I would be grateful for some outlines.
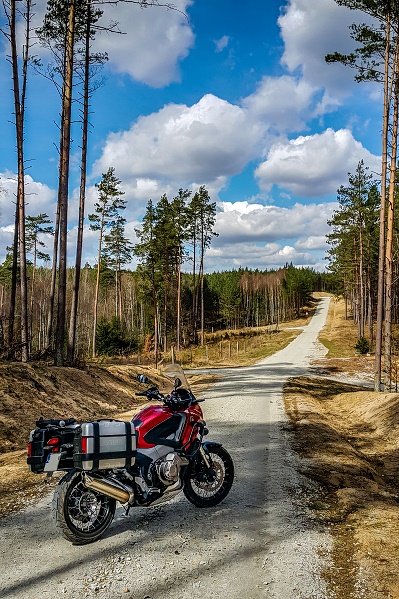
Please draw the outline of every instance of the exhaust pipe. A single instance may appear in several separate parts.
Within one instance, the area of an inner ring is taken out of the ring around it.
[[[103,479],[93,478],[87,475],[85,475],[84,483],[86,487],[94,490],[119,501],[119,502],[123,504],[128,503],[133,503],[134,496],[133,492],[126,487],[122,486],[122,484],[112,480],[108,479]]]

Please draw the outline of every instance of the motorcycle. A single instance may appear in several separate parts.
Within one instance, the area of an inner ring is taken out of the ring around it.
[[[234,478],[234,465],[231,457],[221,443],[202,440],[208,433],[200,405],[204,400],[194,396],[180,366],[169,364],[164,373],[174,381],[173,390],[165,396],[145,375],[137,375],[139,383],[152,386],[135,395],[159,401],[160,405],[152,404],[141,409],[130,422],[103,420],[78,424],[74,419],[60,420],[37,420],[38,429],[31,431],[28,447],[28,464],[32,472],[51,474],[58,470],[67,471],[54,490],[53,513],[57,527],[63,536],[75,545],[82,545],[96,541],[103,535],[113,520],[117,502],[121,503],[127,515],[132,507],[154,506],[169,500],[182,491],[190,502],[199,508],[216,506],[229,494]]]

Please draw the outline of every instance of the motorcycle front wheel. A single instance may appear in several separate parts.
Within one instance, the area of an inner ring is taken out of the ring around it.
[[[205,450],[211,465],[209,469],[199,454],[197,459],[189,468],[184,485],[183,491],[187,499],[193,504],[198,507],[211,507],[217,505],[226,497],[230,490],[234,479],[234,467],[232,459],[228,452],[221,445],[209,445]]]
[[[98,540],[112,522],[116,507],[116,500],[88,488],[84,485],[81,471],[72,470],[62,479],[56,488],[53,500],[53,513],[57,527],[65,538],[75,545],[84,545]]]

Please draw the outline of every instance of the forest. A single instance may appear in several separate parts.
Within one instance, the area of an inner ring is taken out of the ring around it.
[[[198,266],[194,271],[194,246],[175,247],[157,223],[153,222],[153,246],[140,266],[134,271],[124,268],[121,261],[109,259],[107,243],[101,253],[100,266],[87,264],[81,269],[79,303],[77,314],[75,353],[71,364],[82,363],[94,355],[109,355],[126,356],[141,352],[155,359],[155,351],[159,357],[173,346],[177,350],[203,344],[205,332],[275,325],[298,318],[313,291],[334,292],[336,285],[335,275],[317,272],[311,269],[298,269],[291,264],[274,271],[260,271],[241,268],[226,272],[203,273],[201,255],[197,258]],[[48,344],[48,322],[52,273],[50,268],[37,263],[40,240],[36,239],[27,263],[29,330],[29,359],[53,358],[53,351]],[[7,342],[12,274],[12,262],[10,254],[0,268],[0,350],[2,359],[21,359],[21,349],[18,340],[12,345]],[[67,272],[67,305],[71,306],[75,273],[72,267]],[[19,338],[18,320],[20,307],[19,294],[14,312],[15,336]],[[143,243],[131,249],[143,255]],[[184,262],[175,261],[180,252]],[[167,205],[165,197],[160,203],[163,208]],[[66,319],[70,322],[71,313],[69,308]],[[168,254],[163,246],[169,243]],[[159,255],[155,255],[158,243]]]
[[[3,5],[5,24],[1,32],[8,42],[14,105],[17,185],[14,240],[0,269],[0,358],[27,361],[49,355],[57,366],[69,365],[96,355],[145,351],[157,356],[172,346],[178,348],[204,343],[204,332],[226,328],[257,327],[296,318],[312,291],[323,290],[345,296],[348,318],[353,318],[358,328],[359,349],[375,353],[375,389],[390,388],[391,372],[397,356],[398,288],[397,147],[399,108],[399,9],[397,1],[365,0],[336,0],[337,4],[363,12],[366,23],[349,28],[356,50],[346,55],[336,52],[325,57],[327,63],[339,62],[354,70],[356,81],[376,84],[383,99],[381,114],[382,148],[381,173],[370,174],[362,161],[337,191],[338,208],[330,220],[328,272],[318,273],[289,264],[277,270],[250,270],[244,267],[228,272],[207,273],[206,253],[219,233],[215,228],[217,208],[204,184],[195,190],[181,188],[175,196],[148,199],[145,215],[136,232],[137,243],[133,244],[127,238],[123,213],[127,203],[112,165],[96,185],[97,200],[93,214],[87,215],[86,200],[87,157],[90,104],[106,54],[92,53],[92,43],[101,25],[101,4],[85,0],[49,0],[42,26],[35,30],[35,44],[41,44],[51,58],[45,66],[32,53],[31,0],[4,0]],[[28,215],[25,186],[26,89],[32,68],[54,84],[59,94],[58,197],[56,214]],[[78,226],[74,268],[67,263],[71,128],[80,122],[80,188]],[[83,237],[86,226],[98,233],[97,264],[82,264]],[[53,236],[52,254],[43,252],[43,234]],[[131,1],[141,7],[159,6],[159,2]],[[136,271],[128,270],[133,257],[139,263]],[[24,37],[23,52],[19,55],[17,39]]]

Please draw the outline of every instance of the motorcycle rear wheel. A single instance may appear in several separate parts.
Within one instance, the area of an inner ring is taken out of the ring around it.
[[[53,500],[53,514],[57,527],[65,538],[75,545],[83,545],[96,541],[102,536],[113,520],[116,507],[116,500],[88,488],[84,485],[81,471],[72,470],[63,477],[56,488]]]
[[[189,469],[184,485],[183,491],[187,499],[193,504],[198,507],[211,507],[217,505],[226,497],[230,490],[234,479],[234,465],[231,456],[222,446],[214,444],[206,448],[207,455],[211,462],[211,468],[208,469],[202,459],[199,458]]]

